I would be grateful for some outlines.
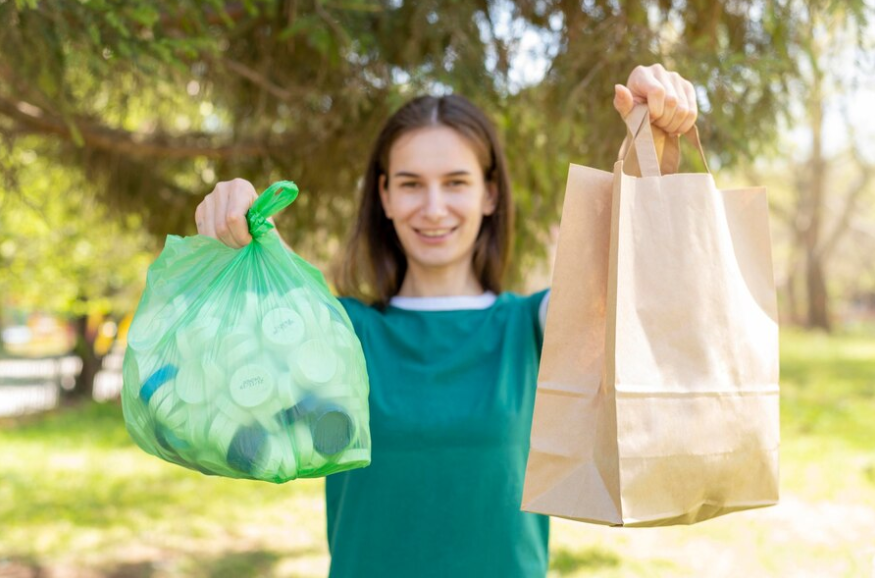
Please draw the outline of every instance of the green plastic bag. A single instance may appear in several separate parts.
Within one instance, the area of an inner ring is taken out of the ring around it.
[[[363,351],[344,308],[330,293],[320,272],[284,246],[267,218],[292,203],[299,192],[293,182],[277,182],[259,196],[247,214],[252,243],[235,250],[212,238],[168,236],[164,250],[148,270],[146,287],[129,331],[123,370],[122,406],[128,432],[142,449],[165,460],[207,474],[280,483],[300,477],[317,477],[370,464],[368,396],[369,387]]]

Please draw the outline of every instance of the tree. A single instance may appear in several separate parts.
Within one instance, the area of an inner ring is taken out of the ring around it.
[[[772,167],[772,172],[785,177],[791,175],[789,194],[774,196],[773,209],[789,231],[790,245],[783,285],[788,321],[812,328],[830,331],[834,320],[831,311],[830,271],[834,269],[842,242],[865,215],[861,213],[862,201],[873,192],[872,185],[875,181],[875,163],[864,157],[862,143],[847,110],[839,115],[840,101],[855,91],[854,85],[862,79],[871,78],[872,70],[861,69],[859,56],[872,53],[872,48],[859,40],[860,26],[843,5],[822,6],[800,2],[797,8],[804,39],[793,56],[801,61],[800,76],[792,82],[788,108],[794,112],[790,119],[796,138],[803,141],[799,154],[787,154]],[[847,138],[839,150],[827,150],[826,130],[839,122]],[[756,180],[763,178],[760,170]],[[854,276],[861,279],[858,271]]]
[[[722,165],[759,152],[774,136],[789,82],[800,74],[790,52],[802,44],[804,29],[789,2],[773,0],[656,0],[569,2],[565,0],[498,1],[308,0],[181,1],[157,0],[19,0],[0,2],[0,140],[6,150],[32,150],[43,165],[67,169],[115,218],[140,220],[155,236],[193,232],[193,208],[217,180],[242,175],[262,187],[283,177],[298,181],[304,194],[278,220],[284,235],[299,252],[322,264],[339,251],[356,207],[355,193],[370,145],[385,118],[413,94],[455,91],[466,95],[490,112],[501,132],[510,158],[518,212],[515,263],[509,278],[513,287],[545,249],[545,237],[558,218],[569,161],[609,168],[624,131],[611,105],[614,83],[624,80],[635,65],[662,61],[699,85],[705,141]],[[6,184],[9,193],[49,196],[51,190],[11,177]],[[857,20],[869,13],[862,0],[847,2]],[[14,174],[22,160],[12,155],[9,170]],[[527,77],[524,71],[533,65],[539,71]]]
[[[525,217],[519,220],[518,252],[523,256],[540,251],[542,235],[556,219],[568,160],[608,166],[623,132],[611,105],[613,83],[624,80],[635,64],[662,60],[700,83],[712,146],[726,163],[773,135],[783,85],[795,74],[794,62],[786,58],[797,22],[784,3],[759,1],[613,2],[570,3],[561,1],[383,2],[264,1],[232,2],[73,1],[43,2],[21,0],[0,4],[0,18],[9,24],[0,31],[0,134],[11,140],[28,133],[58,144],[50,152],[54,161],[85,169],[103,200],[114,210],[142,214],[149,229],[158,234],[191,230],[192,208],[217,179],[241,174],[262,185],[281,176],[298,180],[306,194],[280,223],[294,245],[314,254],[342,238],[354,208],[354,192],[369,145],[386,116],[411,94],[451,90],[467,94],[494,114],[512,154],[518,204]],[[533,47],[546,72],[542,82],[515,81],[525,39],[538,38]]]
[[[27,147],[28,139],[21,139],[17,148],[7,155],[17,160],[15,179],[28,185],[13,195],[0,183],[0,271],[0,305],[13,297],[17,309],[48,311],[70,317],[76,331],[75,353],[82,358],[83,367],[72,394],[78,397],[91,397],[94,377],[102,364],[94,349],[95,332],[88,331],[88,319],[91,314],[124,313],[135,308],[143,283],[143,272],[154,255],[154,242],[145,232],[135,216],[119,219],[111,217],[108,210],[95,199],[82,175],[65,167],[53,166]]]

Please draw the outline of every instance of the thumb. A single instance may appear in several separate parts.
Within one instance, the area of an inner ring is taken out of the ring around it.
[[[615,95],[613,105],[620,115],[624,118],[631,112],[634,106],[633,96],[630,90],[623,85],[617,84],[615,87]]]

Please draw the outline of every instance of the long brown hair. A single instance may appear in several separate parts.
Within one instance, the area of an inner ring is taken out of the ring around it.
[[[475,274],[484,289],[499,293],[510,256],[512,227],[514,216],[510,185],[505,158],[492,123],[478,107],[462,96],[450,95],[440,97],[422,96],[408,102],[389,118],[374,143],[362,186],[358,213],[336,281],[339,292],[382,307],[399,291],[407,269],[407,260],[391,220],[385,215],[379,195],[380,175],[388,175],[389,151],[399,137],[410,131],[429,126],[448,126],[466,138],[480,161],[487,184],[492,182],[497,190],[496,208],[492,214],[484,216],[475,244],[473,262]]]

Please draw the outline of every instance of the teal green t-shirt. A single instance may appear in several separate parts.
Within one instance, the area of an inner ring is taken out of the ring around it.
[[[371,466],[326,477],[327,526],[332,578],[485,578],[540,578],[547,574],[549,518],[520,511],[542,338],[539,311],[545,291],[526,296],[502,293],[487,308],[429,311],[403,309],[392,305],[381,311],[350,298],[341,299],[362,342],[370,381],[369,407],[373,458]]]

